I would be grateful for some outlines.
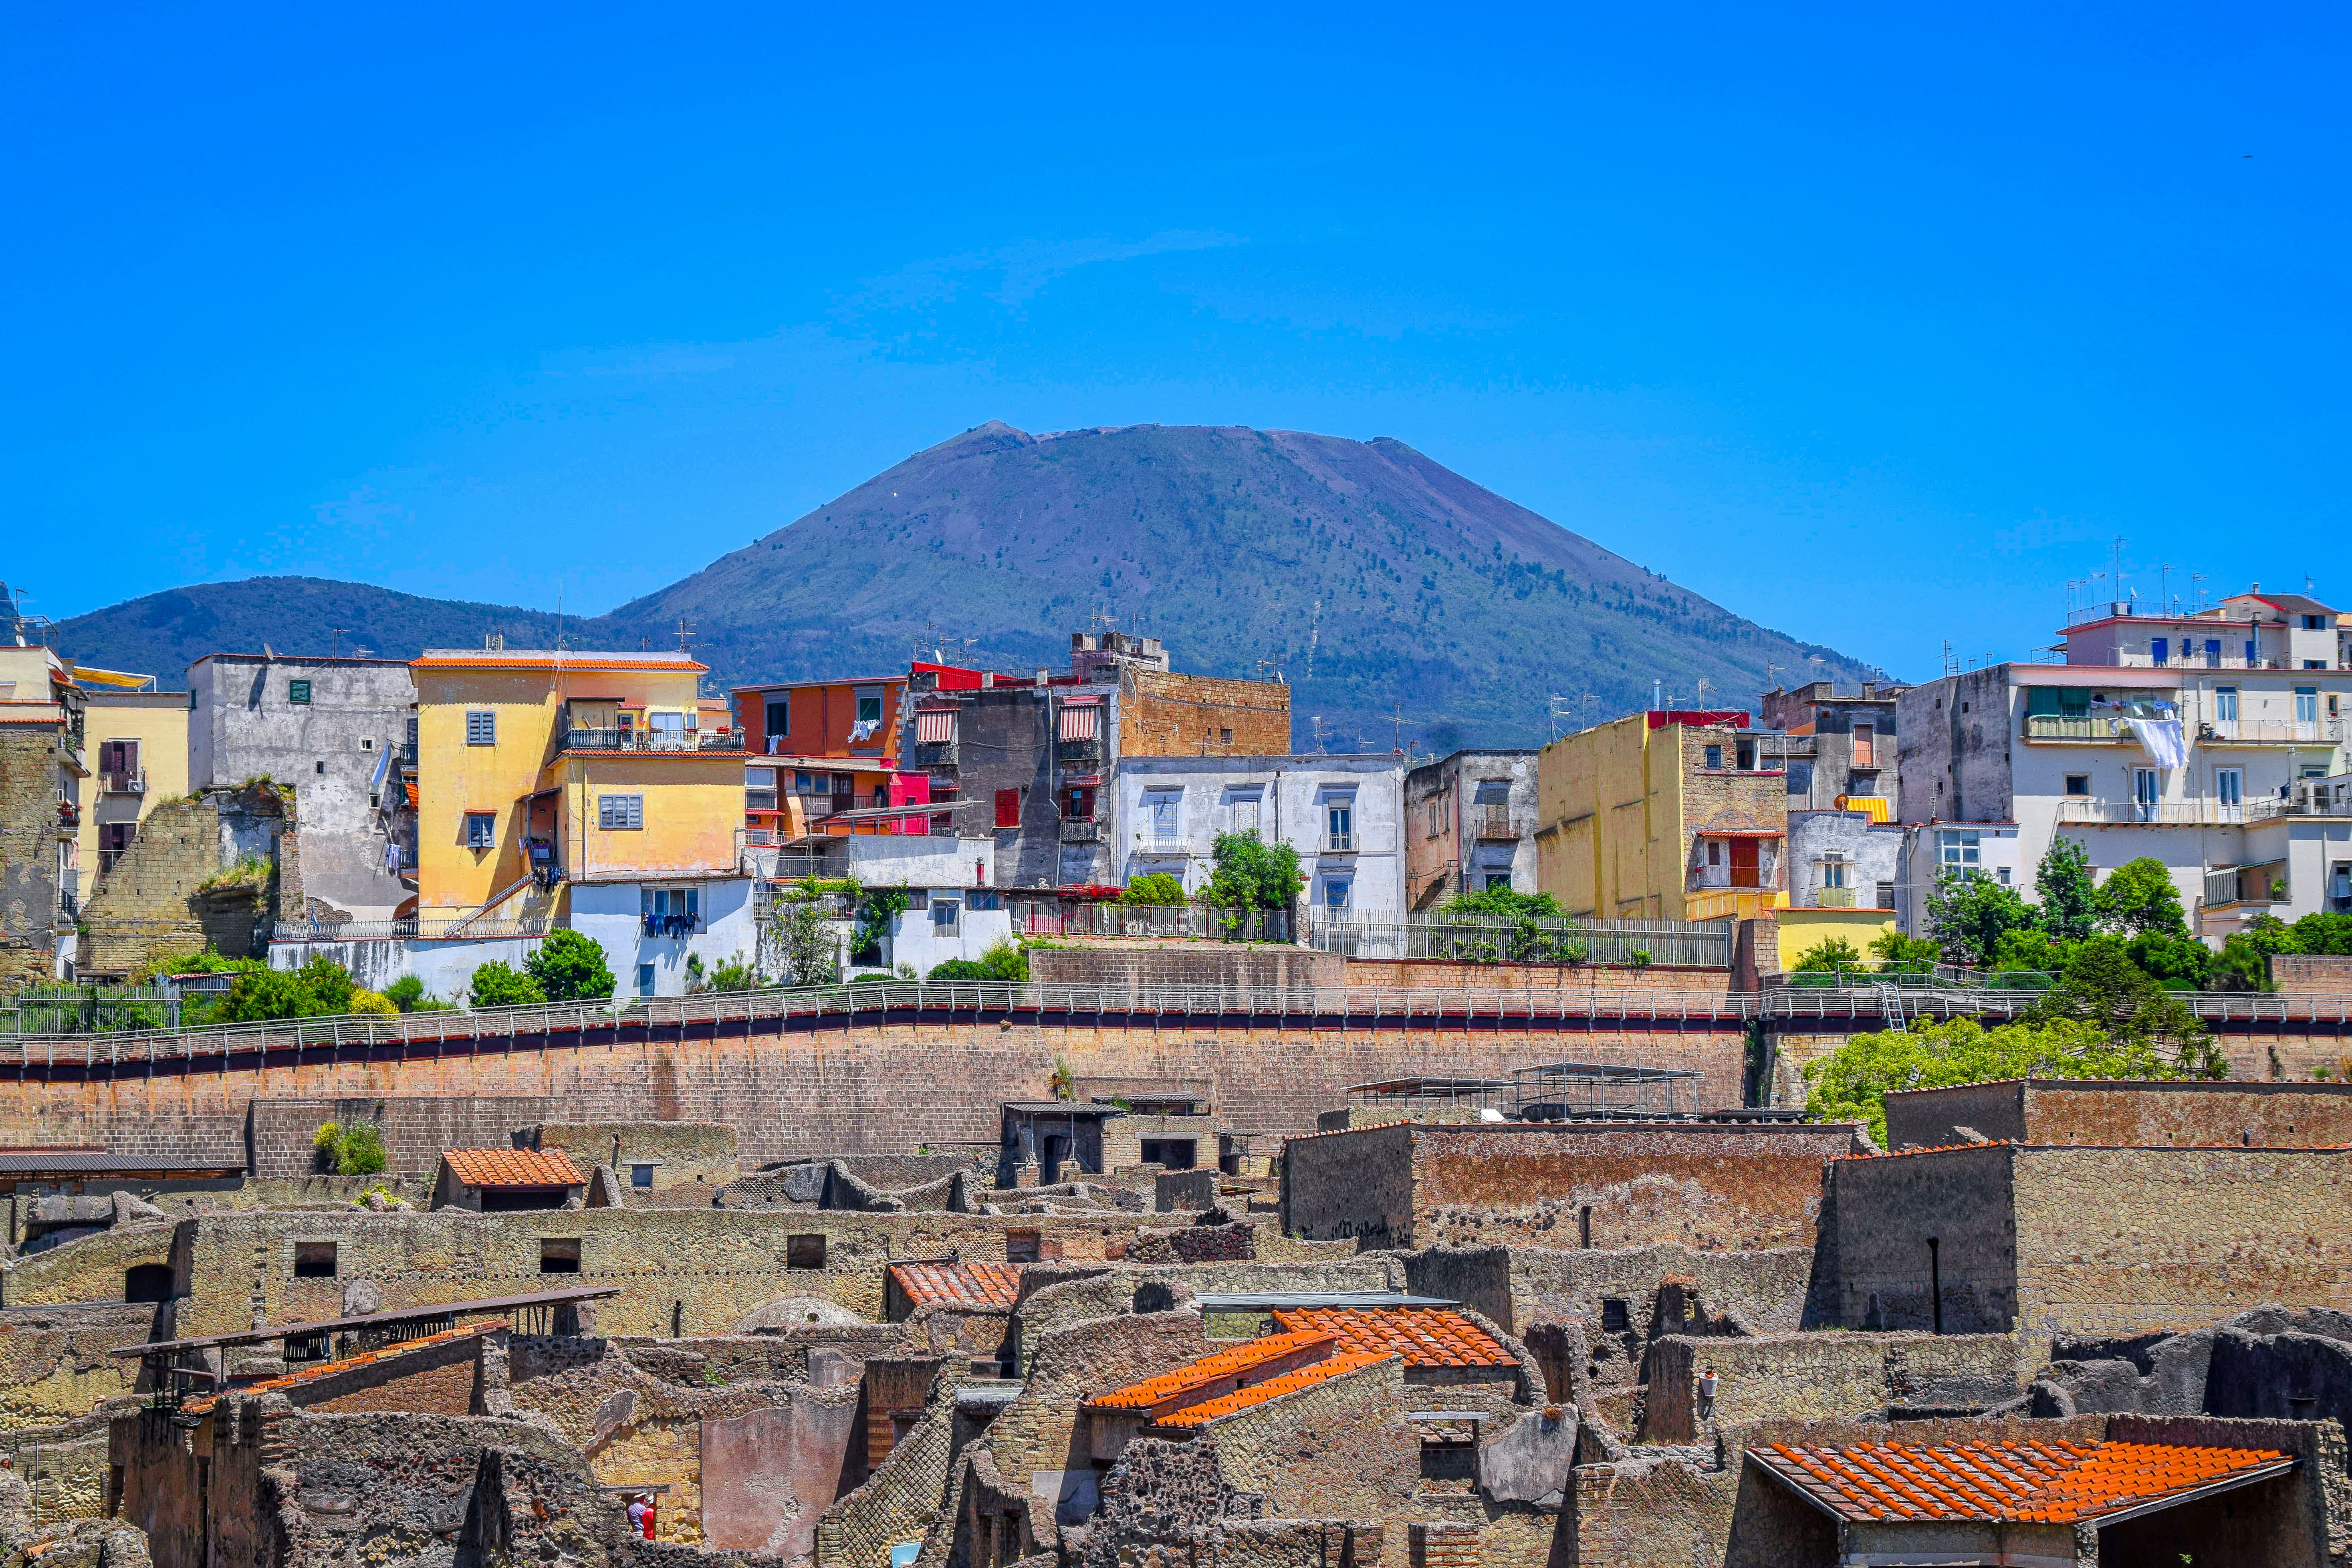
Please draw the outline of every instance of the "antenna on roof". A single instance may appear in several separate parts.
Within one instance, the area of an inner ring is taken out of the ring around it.
[[[331,658],[340,658],[340,637],[342,632],[352,628],[331,627]]]
[[[697,628],[684,616],[680,616],[677,621],[678,643],[678,650],[683,653],[688,651],[690,638]]]

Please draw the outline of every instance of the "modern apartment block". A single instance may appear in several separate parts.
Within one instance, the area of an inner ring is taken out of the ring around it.
[[[418,700],[418,915],[436,930],[454,934],[566,924],[600,942],[625,994],[679,994],[689,954],[711,963],[748,951],[753,939],[750,879],[741,868],[746,753],[739,729],[704,729],[697,683],[708,668],[683,653],[431,648],[412,664]]]
[[[1780,759],[1780,736],[1753,731],[1745,711],[1648,710],[1580,731],[1542,748],[1538,760],[1538,820],[1535,832],[1538,890],[1551,893],[1570,918],[1690,920],[1748,917],[1788,902],[1788,784]]]
[[[2335,612],[2309,596],[2247,593],[2198,615],[2142,616],[2121,605],[2064,630],[2062,664],[2002,664],[1922,684],[1900,698],[1900,797],[1912,827],[1906,838],[1904,918],[1916,930],[1938,867],[2004,871],[2030,894],[2032,868],[2058,834],[2080,839],[2102,871],[2146,856],[2167,865],[2200,933],[2218,940],[2262,913],[2290,920],[2317,910],[2352,910],[2352,783],[2344,710],[2352,688]]]
[[[1465,751],[1412,769],[1405,780],[1406,907],[1417,910],[1432,909],[1460,894],[1500,887],[1531,894],[1537,890],[1535,833],[1538,819],[1537,752],[1532,750]]]
[[[1308,882],[1302,895],[1318,918],[1394,920],[1404,910],[1405,829],[1403,759],[1396,754],[1332,755],[1308,753],[1241,757],[1126,757],[1115,766],[1114,876],[1124,882],[1152,872],[1176,876],[1192,893],[1207,884],[1219,836],[1254,833],[1265,843],[1292,845]]]
[[[415,743],[415,689],[407,661],[372,658],[297,658],[268,653],[205,655],[188,667],[187,788],[234,787],[263,776],[292,787],[307,910],[286,912],[325,921],[381,921],[395,918],[411,901],[417,842],[402,771]]]
[[[1108,632],[1073,634],[1070,671],[1021,676],[918,665],[912,672],[901,768],[928,775],[929,801],[965,832],[993,833],[995,870],[1006,886],[1075,886],[1104,883],[1118,876],[1119,847],[1109,809],[1110,780],[1125,757],[1260,757],[1289,751],[1289,688],[1280,683],[1176,674],[1160,640]]]

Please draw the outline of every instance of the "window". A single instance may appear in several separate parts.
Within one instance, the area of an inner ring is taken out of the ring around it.
[[[1955,869],[1972,868],[1980,865],[1980,834],[1975,830],[1943,830],[1937,834],[1940,866]]]
[[[1065,787],[1061,792],[1060,809],[1063,819],[1069,821],[1091,821],[1095,819],[1097,795],[1096,786],[1073,784]]]
[[[1150,791],[1144,797],[1150,840],[1156,845],[1175,845],[1180,839],[1180,824],[1181,791]]]
[[[856,694],[856,721],[861,724],[879,724],[883,717],[883,696],[879,691],[869,693],[862,691]]]
[[[2234,722],[2239,719],[2239,689],[2234,686],[2219,686],[2214,690],[2215,717],[2219,721]]]
[[[2215,796],[2222,805],[2234,807],[2243,804],[2242,770],[2238,768],[2222,768],[2215,771]]]
[[[1710,840],[1706,843],[1707,866],[1713,867],[1721,866],[1721,841]]]
[[[543,1274],[558,1273],[575,1274],[581,1272],[581,1239],[576,1237],[555,1238],[542,1237],[540,1243],[540,1272]]]
[[[1336,916],[1345,914],[1351,904],[1352,888],[1352,878],[1332,878],[1326,880],[1324,890],[1324,905],[1328,913]]]
[[[656,966],[650,963],[641,963],[636,968],[636,994],[643,998],[656,995]]]
[[[1261,797],[1255,794],[1237,794],[1231,798],[1232,831],[1236,834],[1247,833],[1254,834],[1259,831],[1261,805]]]
[[[2317,691],[2315,687],[2299,686],[2294,691],[2294,717],[2296,723],[2315,723],[2318,719]]]
[[[1631,1324],[1627,1300],[1621,1299],[1604,1299],[1601,1303],[1601,1326],[1604,1331],[1617,1332],[1626,1331]]]
[[[295,1278],[334,1278],[337,1274],[337,1243],[333,1241],[298,1241],[293,1244],[293,1273]]]
[[[2011,881],[2011,868],[2004,866],[1997,868],[1996,873],[1997,882],[2003,887],[2010,886]]]
[[[2219,639],[2209,638],[2203,643],[2206,668],[2221,668],[2221,645]]]
[[[326,772],[324,763],[322,759],[314,762],[314,774],[323,776]]]
[[[649,1163],[641,1163],[630,1164],[630,1186],[639,1190],[650,1190],[654,1184],[654,1166]]]
[[[951,744],[957,740],[957,712],[953,710],[920,710],[917,713],[917,742],[921,744]]]
[[[1723,749],[1720,745],[1708,745],[1704,750],[1704,767],[1710,771],[1722,769]]]
[[[288,699],[290,704],[308,705],[312,701],[312,682],[308,679],[289,679],[288,686]]]
[[[2302,668],[2307,670],[2322,670],[2329,668],[2327,661],[2319,659],[2307,659],[2302,660]]]
[[[752,767],[746,770],[746,805],[748,809],[769,810],[775,808],[778,803],[776,786],[777,770],[772,767]]]
[[[764,733],[772,741],[790,736],[790,705],[788,700],[770,700],[765,704]]]
[[[961,935],[960,918],[962,905],[955,899],[933,898],[930,911],[934,937],[942,938],[957,938]]]
[[[644,827],[642,795],[599,795],[598,801],[598,825],[600,829],[610,831],[640,830]]]
[[[994,826],[1000,829],[1018,829],[1022,821],[1022,791],[1016,788],[996,790],[994,797]]]
[[[1330,797],[1326,803],[1327,819],[1327,850],[1349,853],[1355,848],[1352,824],[1352,796]]]
[[[2154,821],[2160,793],[2160,782],[2158,770],[2151,768],[2135,768],[2134,773],[2134,802],[2139,820]]]
[[[1874,768],[1877,764],[1875,754],[1875,725],[1858,724],[1853,727],[1852,743],[1852,765],[1856,768]]]
[[[2152,664],[2160,667],[2168,664],[2169,639],[2163,637],[2151,637],[2150,647]]]
[[[1895,883],[1883,880],[1875,883],[1875,908],[1882,910],[1892,910],[1895,906]]]
[[[1229,728],[1221,728],[1219,731],[1219,744],[1229,745],[1233,743],[1233,731]]]
[[[467,847],[473,849],[488,849],[496,847],[496,815],[491,813],[466,813],[464,819],[465,842]]]
[[[123,1300],[127,1303],[146,1303],[160,1302],[169,1299],[173,1280],[173,1270],[169,1264],[148,1263],[131,1266],[126,1271]]]
[[[787,1240],[787,1268],[798,1270],[819,1270],[825,1267],[827,1237],[822,1234],[790,1235]]]
[[[1484,883],[1487,890],[1512,889],[1512,879],[1509,872],[1489,872],[1485,875]]]
[[[2091,776],[2086,773],[2069,773],[2064,776],[2064,794],[2071,797],[2087,797],[2092,794]]]
[[[646,934],[652,936],[687,936],[701,931],[698,888],[653,888],[641,890],[641,908]]]
[[[2304,614],[2301,618],[2302,628],[2305,630],[2325,630],[2328,628],[2327,619],[2323,616],[2315,614]]]
[[[2249,668],[2257,667],[2257,642],[2252,639],[2247,639],[2243,645],[2244,655],[2243,663]]]
[[[1848,868],[1843,855],[1832,854],[1824,857],[1821,868],[1821,886],[1826,889],[1843,889],[1846,888]]]
[[[1139,1141],[1140,1162],[1150,1164],[1158,1164],[1171,1170],[1187,1170],[1194,1167],[1197,1158],[1197,1139],[1144,1139]]]
[[[360,748],[363,751],[373,751],[373,741],[372,737],[362,737],[360,742]]]

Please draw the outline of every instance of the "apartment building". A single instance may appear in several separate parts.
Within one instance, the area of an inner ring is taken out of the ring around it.
[[[1465,751],[1412,769],[1405,779],[1406,905],[1413,910],[1428,910],[1461,894],[1500,887],[1531,894],[1537,890],[1534,832],[1538,822],[1537,752],[1532,750]]]
[[[86,739],[85,694],[69,663],[19,632],[13,646],[0,645],[0,987],[45,982],[66,975],[73,945],[75,903],[79,892],[79,837],[84,813],[84,785],[89,775]],[[7,601],[0,597],[0,611],[14,616]]]
[[[845,679],[784,682],[737,687],[730,691],[736,724],[753,754],[817,758],[883,759],[894,764],[899,756],[901,716],[909,678],[902,674]],[[916,670],[946,668],[918,664]]]
[[[918,665],[911,673],[900,771],[926,775],[929,802],[965,832],[989,832],[995,839],[994,867],[1006,886],[1078,886],[1105,883],[1118,876],[1118,839],[1112,820],[1110,783],[1123,757],[1248,757],[1288,752],[1290,689],[1279,682],[1181,675],[1159,640],[1111,632],[1073,634],[1069,672],[1013,675]]]
[[[92,768],[87,787],[89,797],[78,837],[77,861],[94,879],[82,891],[89,890],[135,840],[140,826],[157,803],[189,794],[190,693],[156,690],[154,677],[77,668],[78,682],[84,687],[87,745]]]
[[[1244,757],[1170,756],[1121,757],[1115,765],[1110,837],[1118,853],[1112,874],[1124,882],[1152,872],[1173,875],[1192,893],[1206,886],[1213,870],[1214,841],[1223,835],[1255,833],[1264,843],[1291,845],[1308,880],[1301,895],[1316,916],[1326,919],[1394,920],[1405,910],[1405,760],[1393,753],[1344,755],[1286,754]]]
[[[1788,810],[1788,902],[1791,907],[1894,910],[1900,877],[1903,842],[1895,762],[1900,684],[1816,681],[1797,688],[1764,692],[1759,702],[1762,729],[1779,733]]]
[[[1919,685],[1901,697],[1900,798],[1913,825],[1906,839],[1903,913],[1908,930],[1924,921],[1924,900],[1940,867],[2006,874],[2031,895],[2032,870],[2058,833],[2082,840],[2094,868],[2105,870],[2145,856],[2167,865],[2200,933],[2217,941],[2262,913],[2290,920],[2322,910],[2352,910],[2352,805],[2344,713],[2352,685],[2336,612],[2306,595],[2249,592],[2195,615],[2147,616],[2118,604],[2064,630],[2060,664],[2003,664]]]
[[[599,942],[625,992],[646,995],[682,994],[690,954],[709,964],[751,951],[751,879],[740,867],[747,754],[740,729],[705,729],[698,685],[708,668],[686,654],[494,648],[429,649],[411,665],[417,697],[418,916],[431,928],[459,934],[562,923]]]
[[[188,668],[187,788],[233,787],[260,776],[292,788],[307,909],[285,914],[326,921],[392,920],[413,900],[417,843],[404,774],[415,740],[415,689],[408,661],[373,658],[306,658],[263,654],[214,653],[198,658]]]
[[[1788,901],[1788,785],[1779,757],[1780,736],[1755,731],[1743,711],[1648,710],[1583,731],[1546,746],[1538,756],[1538,822],[1535,833],[1537,890],[1551,893],[1570,918],[1697,920],[1751,916]]]

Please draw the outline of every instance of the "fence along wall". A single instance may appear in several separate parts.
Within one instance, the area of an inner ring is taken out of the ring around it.
[[[1507,1077],[1511,1068],[1565,1058],[1689,1069],[1702,1074],[1692,1099],[1702,1109],[1739,1103],[1745,1038],[1737,1020],[1549,1017],[1360,1021],[1155,1019],[1118,1015],[1046,1024],[985,1016],[932,1022],[760,1019],[747,1034],[698,1026],[393,1044],[324,1046],[185,1059],[127,1057],[110,1069],[103,1047],[87,1069],[80,1058],[0,1063],[0,1143],[87,1142],[124,1151],[185,1152],[243,1160],[248,1104],[256,1100],[338,1101],[426,1098],[527,1097],[537,1109],[511,1122],[688,1121],[734,1126],[747,1163],[809,1155],[897,1152],[999,1142],[999,1100],[1047,1098],[1057,1061],[1077,1077],[1204,1082],[1226,1130],[1278,1136],[1312,1132],[1318,1112],[1345,1103],[1348,1085],[1409,1076]]]

